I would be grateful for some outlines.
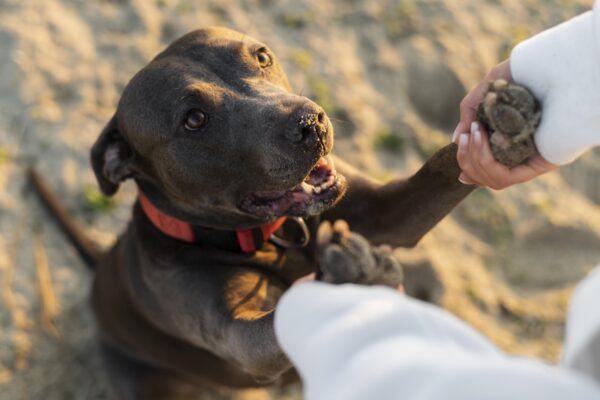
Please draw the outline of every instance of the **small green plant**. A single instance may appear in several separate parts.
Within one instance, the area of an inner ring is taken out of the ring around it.
[[[514,236],[514,228],[510,217],[500,204],[488,190],[478,190],[473,192],[464,204],[460,206],[461,213],[469,223],[478,227],[487,239],[496,244],[508,243]]]
[[[464,287],[464,292],[467,296],[472,302],[478,302],[479,300],[479,295],[475,285],[473,282],[467,282]]]
[[[383,25],[386,34],[390,40],[397,40],[409,35],[415,31],[419,24],[418,17],[418,10],[414,2],[411,1],[401,0],[395,7],[387,11],[383,17]]]
[[[404,152],[406,145],[404,137],[398,132],[395,132],[388,128],[383,128],[376,133],[374,141],[374,146],[376,149],[386,151],[393,154],[400,154]]]
[[[537,192],[533,194],[533,195],[529,201],[530,204],[534,207],[547,219],[553,221],[556,215],[556,206],[550,197],[542,193]]]
[[[326,81],[321,78],[313,76],[314,77],[309,77],[308,82],[310,90],[315,101],[317,103],[329,114],[333,114],[335,111],[335,107],[330,88]]]
[[[291,60],[303,71],[308,71],[313,64],[313,58],[310,52],[303,49],[298,49],[291,50],[290,55]]]
[[[85,185],[83,188],[83,194],[86,201],[94,211],[102,212],[106,212],[110,210],[114,207],[116,203],[114,199],[104,196],[95,186],[91,185]]]
[[[280,23],[285,26],[292,29],[299,29],[305,27],[311,18],[310,13],[284,13],[279,16]]]
[[[509,57],[512,50],[516,45],[531,36],[531,30],[526,26],[522,25],[518,25],[513,28],[509,38],[501,45],[499,53],[500,59],[505,59]]]
[[[183,15],[188,14],[192,11],[192,6],[189,1],[185,0],[183,1],[181,1],[176,7],[176,9],[179,15]]]
[[[11,155],[7,148],[0,147],[0,164],[3,164],[9,161],[11,157]]]
[[[560,2],[563,7],[567,7],[575,5],[573,0],[561,0]]]

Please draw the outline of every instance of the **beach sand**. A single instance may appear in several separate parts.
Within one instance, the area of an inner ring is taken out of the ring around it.
[[[267,43],[282,60],[295,90],[319,102],[332,118],[336,132],[335,153],[381,181],[413,173],[431,153],[448,142],[458,120],[458,101],[520,40],[591,8],[591,0],[393,0],[379,1],[269,0],[204,2],[187,0],[3,0],[0,4],[0,270],[0,400],[110,399],[96,345],[94,323],[87,302],[92,275],[26,185],[24,166],[34,162],[92,238],[108,247],[127,223],[135,193],[134,184],[125,184],[112,202],[100,198],[88,160],[89,148],[113,113],[121,91],[131,77],[172,40],[193,29],[215,25],[236,29]],[[600,151],[589,152],[574,164],[524,185],[497,192],[479,189],[412,249],[398,249],[396,253],[405,266],[408,293],[436,302],[475,327],[508,352],[559,361],[566,309],[573,287],[600,259]],[[207,392],[204,399],[301,399],[300,385],[284,388]]]

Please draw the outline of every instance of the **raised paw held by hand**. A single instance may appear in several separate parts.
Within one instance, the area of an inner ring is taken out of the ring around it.
[[[534,134],[541,120],[541,111],[539,103],[530,91],[522,86],[509,83],[505,80],[499,79],[489,84],[489,88],[483,100],[479,105],[477,111],[477,118],[490,135],[489,141],[492,153],[497,161],[510,168],[519,165],[537,154],[534,138]]]
[[[500,190],[516,184],[525,182],[556,168],[553,164],[549,163],[538,154],[530,158],[523,164],[510,168],[496,160],[492,152],[487,132],[478,123],[473,122],[470,133],[463,133],[459,135],[458,142],[457,161],[462,171],[458,180],[467,185],[477,185],[483,187],[488,187],[495,190]]]
[[[453,142],[458,144],[457,160],[462,172],[458,178],[463,184],[487,187],[497,190],[528,181],[557,167],[546,161],[537,151],[534,141],[534,134],[541,118],[540,106],[534,96],[525,88],[511,82],[510,62],[506,60],[492,69],[483,81],[478,84],[462,101],[460,107],[460,121],[454,133]]]

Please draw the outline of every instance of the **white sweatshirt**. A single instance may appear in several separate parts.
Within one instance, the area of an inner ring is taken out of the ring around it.
[[[590,11],[533,37],[521,43],[513,49],[510,59],[510,64],[513,80],[528,87],[541,100],[543,108],[542,120],[535,137],[539,152],[546,160],[559,165],[566,164],[574,160],[590,147],[600,144],[600,1],[596,1],[594,12]]]
[[[600,313],[598,309],[600,302],[600,266],[592,274],[579,285],[572,298],[568,315],[567,326],[567,332],[562,362],[566,367],[583,373],[593,378],[596,382],[600,383]]]
[[[279,342],[298,370],[304,382],[304,400],[513,400],[517,399],[538,400],[599,400],[600,388],[589,376],[562,368],[549,366],[536,361],[510,357],[502,353],[483,337],[463,322],[441,309],[404,296],[388,288],[351,285],[334,285],[318,282],[299,284],[284,294],[275,312],[275,328]],[[600,301],[600,273],[595,273],[575,295],[569,320],[565,361],[583,371],[592,371],[598,375],[600,363],[598,358],[600,321],[597,305]],[[588,354],[592,348],[596,358]]]

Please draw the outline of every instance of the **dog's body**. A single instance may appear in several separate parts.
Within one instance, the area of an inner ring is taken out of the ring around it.
[[[319,221],[345,219],[353,230],[376,244],[386,243],[395,246],[412,246],[473,189],[459,183],[454,145],[440,150],[411,178],[381,185],[363,176],[338,159],[335,163],[337,170],[325,169],[333,141],[332,127],[321,108],[305,98],[291,93],[286,77],[272,54],[262,45],[238,33],[222,29],[196,31],[178,40],[136,75],[125,90],[117,112],[92,149],[92,162],[102,190],[109,195],[115,192],[120,181],[132,177],[153,205],[163,212],[191,224],[217,230],[233,230],[260,226],[284,215],[305,217],[312,237],[309,245],[301,249],[285,249],[266,241],[255,253],[236,252],[209,245],[181,242],[156,229],[137,202],[128,228],[111,250],[97,258],[92,300],[111,375],[120,396],[129,399],[162,399],[183,397],[189,388],[184,383],[210,382],[240,387],[272,382],[292,368],[276,341],[273,325],[273,312],[279,298],[295,279],[336,262],[339,258],[325,256],[314,239]],[[292,225],[283,225],[283,236],[297,235]],[[331,179],[325,182],[316,172],[315,164]],[[362,268],[358,265],[344,265],[349,270]]]

